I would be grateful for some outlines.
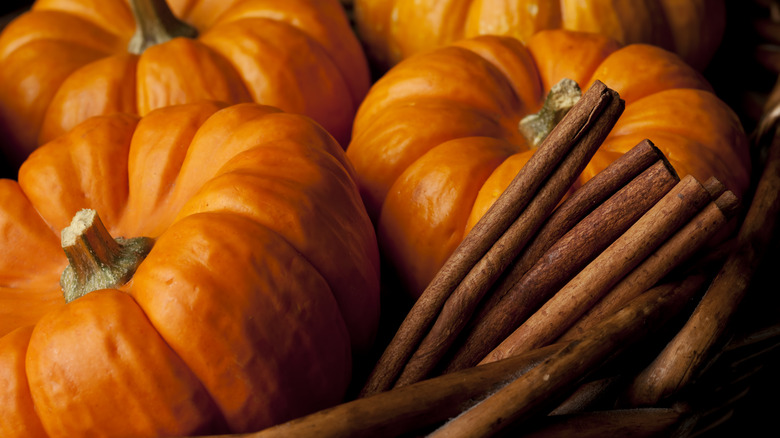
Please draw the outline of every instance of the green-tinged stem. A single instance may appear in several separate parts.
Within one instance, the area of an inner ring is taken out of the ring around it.
[[[66,302],[79,298],[94,290],[119,287],[131,279],[137,268],[152,248],[154,242],[152,238],[142,237],[128,239],[112,237],[94,210],[83,209],[75,215],[70,225],[62,230],[61,245],[70,263],[63,272],[60,282]]]
[[[178,37],[196,38],[198,34],[197,30],[193,27],[176,18],[165,0],[129,0],[136,23],[136,31],[128,45],[128,51],[135,54],[141,54],[148,48],[157,44],[163,43]]]
[[[529,115],[522,119],[519,125],[520,132],[526,139],[530,147],[537,147],[547,136],[579,99],[582,95],[582,91],[576,82],[570,79],[563,78],[560,82],[553,86],[548,94],[542,107],[538,113]]]

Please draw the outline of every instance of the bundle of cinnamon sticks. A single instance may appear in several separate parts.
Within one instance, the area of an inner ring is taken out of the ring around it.
[[[702,184],[690,175],[681,180],[663,155],[650,141],[646,139],[561,203],[565,194],[622,113],[623,103],[616,92],[597,81],[543,142],[538,151],[454,253],[414,305],[367,380],[362,396],[413,383],[440,373],[447,373],[512,356],[556,341],[576,338],[583,330],[654,285],[710,239],[736,212],[737,198],[714,179]]]
[[[660,352],[621,379],[611,421],[638,422],[656,432],[677,422],[686,412],[669,406],[659,410],[657,406],[683,388],[703,365],[743,296],[756,261],[766,249],[760,243],[772,231],[780,194],[780,139],[772,148],[773,152],[737,236],[731,240],[726,260],[715,258],[715,264],[691,263],[721,240],[728,224],[738,221],[739,199],[715,179],[702,182],[689,175],[680,178],[653,142],[646,139],[566,198],[567,192],[622,113],[623,102],[617,93],[597,81],[554,129],[503,194],[458,247],[408,313],[375,366],[357,399],[248,436],[257,437],[282,436],[395,436],[415,431],[436,436],[490,436],[506,428],[551,414],[573,414],[585,409],[581,394],[615,387],[615,379],[593,380],[598,371],[625,358],[625,352],[677,323],[670,339],[664,338]]]

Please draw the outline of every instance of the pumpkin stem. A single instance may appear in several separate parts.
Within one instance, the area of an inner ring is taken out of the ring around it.
[[[524,136],[531,147],[537,147],[576,103],[580,99],[582,92],[580,88],[576,82],[570,79],[565,78],[552,87],[545,100],[542,107],[539,112],[527,116],[522,119],[519,124],[520,133]]]
[[[162,43],[178,37],[195,38],[198,33],[195,28],[176,18],[165,0],[131,0],[130,4],[136,23],[136,31],[129,42],[128,52],[139,55],[151,46]]]
[[[70,225],[62,230],[61,245],[70,263],[64,270],[60,280],[66,302],[69,302],[94,290],[119,287],[131,279],[137,268],[152,248],[154,241],[150,238],[142,237],[129,239],[119,238],[114,239],[105,227],[96,212],[90,209],[83,209],[74,216]]]

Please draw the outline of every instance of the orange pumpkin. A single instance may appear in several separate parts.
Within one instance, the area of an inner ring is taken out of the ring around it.
[[[377,329],[379,309],[379,261],[375,234],[353,179],[354,173],[344,151],[327,132],[308,118],[252,103],[227,106],[204,102],[160,108],[143,117],[118,114],[93,117],[32,153],[20,169],[19,180],[0,179],[0,252],[0,386],[0,435],[6,437],[55,436],[160,436],[253,431],[340,402],[351,378],[351,352],[368,348]],[[125,266],[125,256],[138,253],[152,241],[151,249],[136,267],[113,277],[95,266]],[[87,292],[66,304],[60,282],[67,291]],[[98,219],[85,220],[80,209],[97,212]],[[114,250],[111,236],[116,237],[123,251]]]
[[[677,53],[691,65],[698,69],[705,67],[720,44],[725,28],[725,2],[721,0],[570,0],[545,1],[533,0],[470,0],[464,1],[440,0],[354,0],[355,20],[360,37],[364,42],[369,56],[381,68],[387,68],[415,53],[448,44],[457,40],[487,34],[509,35],[526,43],[535,32],[548,29],[564,29],[604,34],[624,44],[645,43],[656,45]]]
[[[0,119],[7,138],[7,153],[16,168],[34,148],[67,131],[87,117],[112,112],[123,112],[144,115],[161,106],[211,99],[228,103],[257,102],[311,117],[326,128],[344,147],[347,143],[354,113],[370,84],[367,61],[338,0],[295,0],[283,1],[251,0],[193,1],[181,0],[161,0],[37,0],[30,11],[12,21],[0,36]],[[133,40],[140,35],[148,36],[146,40]]]
[[[502,36],[480,36],[412,57],[398,64],[373,85],[356,116],[352,140],[346,152],[355,166],[364,201],[378,231],[379,247],[413,296],[418,296],[460,241],[506,187],[534,151],[518,129],[520,120],[539,109],[548,90],[563,78],[573,79],[584,91],[597,79],[619,92],[627,105],[620,119],[581,177],[583,182],[647,137],[664,152],[680,175],[692,174],[703,181],[714,175],[739,196],[748,186],[750,167],[747,138],[736,114],[714,94],[703,77],[674,54],[652,45],[637,44],[621,47],[612,39],[596,34],[557,30],[537,32],[526,45],[514,38]]]

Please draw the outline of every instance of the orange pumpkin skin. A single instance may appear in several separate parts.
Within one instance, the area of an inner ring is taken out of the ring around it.
[[[9,24],[0,36],[0,120],[7,139],[6,152],[16,169],[34,148],[69,130],[89,116],[118,112],[144,115],[161,106],[210,99],[228,103],[257,102],[311,117],[326,128],[343,146],[347,145],[355,110],[368,88],[370,79],[366,58],[338,0],[242,1],[204,1],[168,0],[171,9],[178,18],[197,28],[198,38],[178,38],[156,45],[137,56],[128,52],[128,43],[135,31],[135,21],[127,0],[37,0],[32,9]]]
[[[143,118],[119,114],[90,118],[71,131],[34,151],[20,169],[19,182],[0,179],[0,226],[4,231],[0,269],[0,381],[8,390],[0,399],[0,436],[35,436],[35,431],[52,436],[82,436],[88,433],[111,436],[169,436],[254,431],[340,402],[351,377],[352,350],[368,348],[377,329],[379,310],[379,260],[375,233],[354,181],[354,172],[342,147],[322,128],[307,118],[252,103],[231,106],[202,102],[156,109]],[[58,235],[80,208],[95,209],[113,236],[148,236],[157,241],[130,281],[118,289],[97,290],[65,305],[58,278],[67,263]]]
[[[479,36],[409,58],[396,66],[375,83],[358,111],[347,155],[355,166],[363,198],[376,227],[381,250],[385,259],[397,270],[404,285],[413,296],[419,295],[460,241],[506,187],[532,153],[517,127],[521,118],[538,110],[549,88],[563,78],[574,79],[585,91],[596,78],[618,91],[627,104],[622,116],[581,177],[582,183],[646,137],[655,143],[667,156],[680,175],[692,174],[703,181],[714,175],[740,196],[748,186],[750,167],[747,138],[736,114],[714,95],[702,76],[673,54],[654,46],[638,44],[621,47],[613,40],[597,34],[552,30],[536,33],[526,45],[511,37]]]
[[[389,68],[410,55],[445,45],[461,39],[488,34],[509,35],[526,43],[536,31],[551,29],[565,29],[603,34],[624,44],[643,43],[656,45],[679,54],[686,62],[698,69],[705,67],[720,44],[725,28],[725,2],[721,0],[636,0],[626,1],[604,0],[567,0],[549,1],[527,0],[470,0],[466,1],[440,0],[355,0],[354,7],[357,30],[372,61],[382,69]]]

